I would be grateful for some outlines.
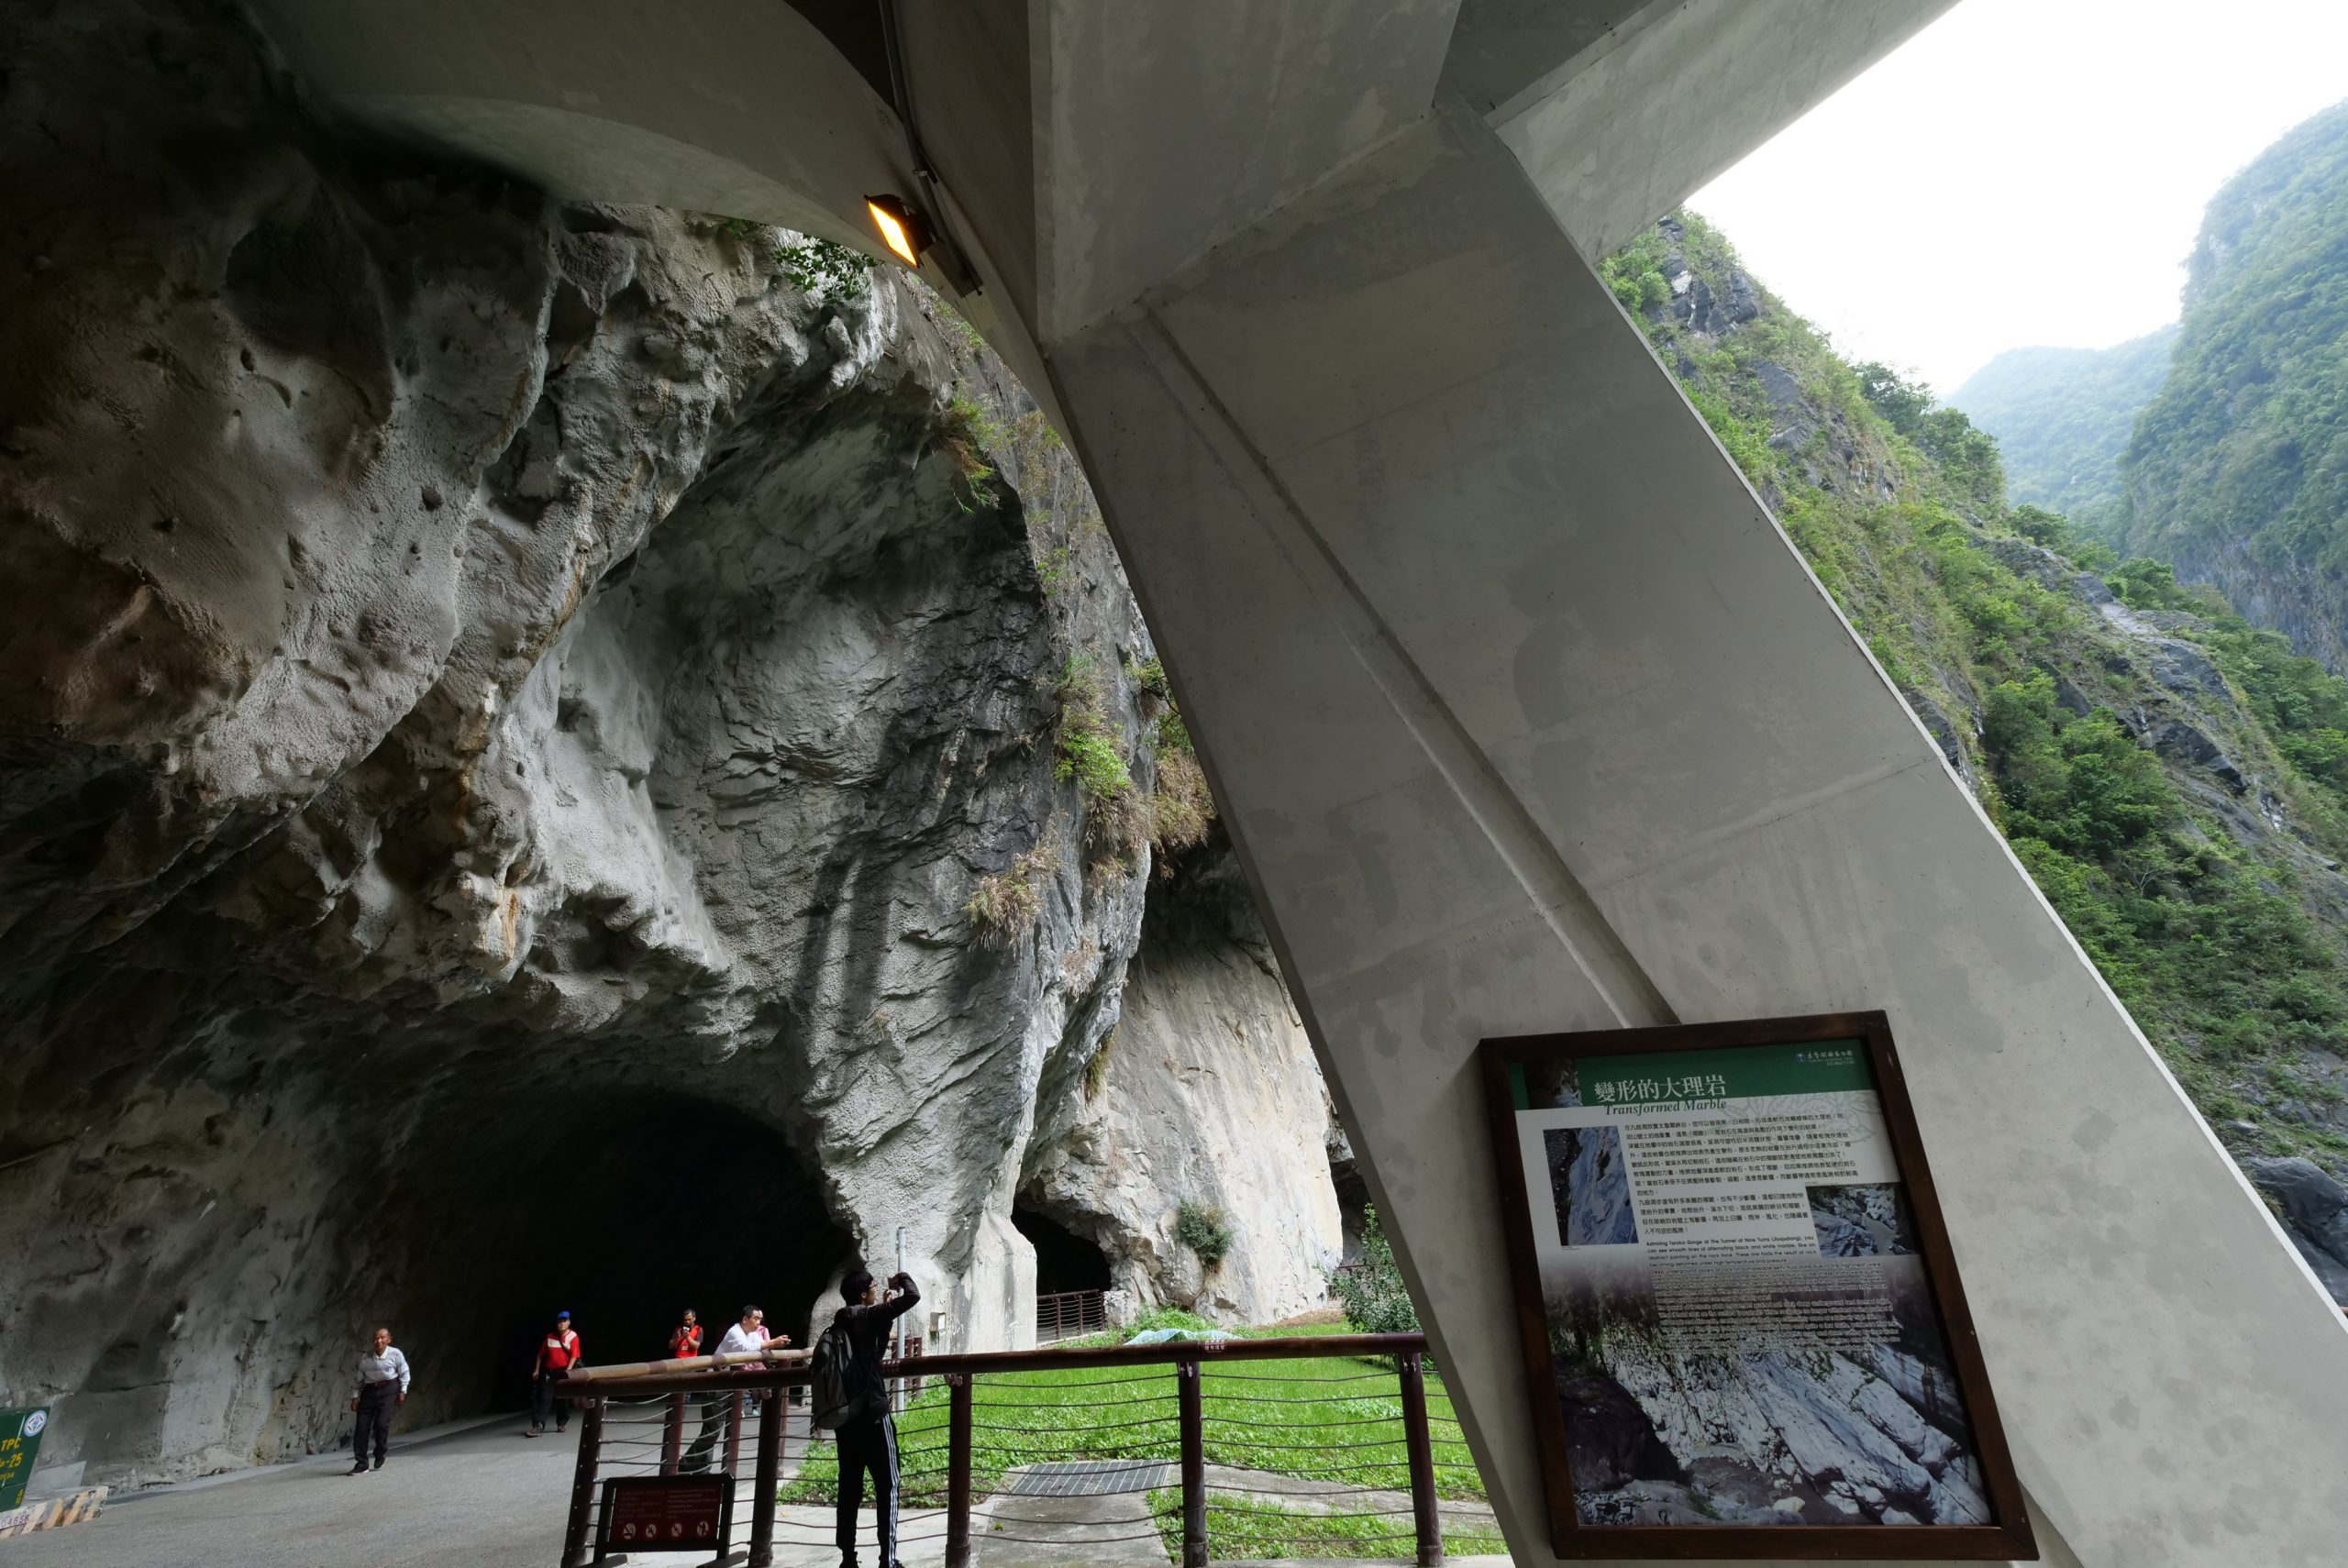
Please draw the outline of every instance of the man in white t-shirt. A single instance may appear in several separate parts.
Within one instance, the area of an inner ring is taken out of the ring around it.
[[[680,1473],[700,1473],[708,1469],[729,1415],[741,1396],[738,1392],[713,1390],[700,1396],[701,1425],[693,1443],[680,1463]],[[763,1325],[763,1311],[754,1305],[744,1307],[737,1321],[727,1329],[713,1353],[720,1356],[760,1352],[770,1345],[788,1346],[790,1336],[770,1334]]]

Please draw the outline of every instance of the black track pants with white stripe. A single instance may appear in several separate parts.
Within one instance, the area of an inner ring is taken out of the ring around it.
[[[844,1424],[836,1434],[839,1459],[839,1489],[836,1518],[836,1544],[845,1562],[855,1559],[857,1521],[867,1474],[872,1478],[878,1537],[878,1563],[884,1568],[894,1562],[898,1523],[899,1473],[896,1434],[891,1416]]]

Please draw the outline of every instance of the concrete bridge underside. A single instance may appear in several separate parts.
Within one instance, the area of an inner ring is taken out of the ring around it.
[[[1380,1210],[1389,1216],[1519,1562],[1551,1561],[1472,1050],[1482,1035],[1881,1007],[1891,1016],[2046,1559],[2114,1568],[2327,1562],[2348,1523],[2348,1331],[1963,787],[1593,273],[1590,262],[1942,11],[1948,0],[1203,0],[1143,8],[1061,0],[903,5],[905,100],[935,161],[951,228],[985,284],[960,304],[1055,410],[1083,454],[1171,672]],[[344,115],[506,165],[566,194],[729,212],[871,248],[861,197],[917,189],[874,8],[807,0],[651,7],[612,0],[261,0],[263,20],[298,73]]]

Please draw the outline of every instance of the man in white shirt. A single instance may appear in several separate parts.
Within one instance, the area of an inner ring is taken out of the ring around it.
[[[763,1348],[768,1337],[762,1326],[763,1310],[752,1305],[744,1308],[738,1320],[728,1328],[714,1353],[720,1355],[756,1352]]]
[[[701,1423],[696,1438],[680,1465],[681,1473],[696,1474],[708,1470],[730,1413],[742,1395],[733,1391],[712,1391],[699,1396]],[[788,1335],[770,1335],[763,1325],[763,1311],[755,1306],[745,1306],[737,1321],[729,1327],[713,1353],[722,1355],[760,1352],[770,1343],[785,1347],[791,1342]]]
[[[350,1407],[356,1417],[352,1446],[354,1463],[348,1474],[356,1475],[368,1472],[367,1451],[371,1438],[374,1469],[381,1470],[386,1458],[389,1434],[395,1408],[404,1403],[411,1380],[409,1363],[402,1352],[392,1345],[392,1331],[387,1326],[375,1329],[371,1351],[359,1356],[357,1379]]]

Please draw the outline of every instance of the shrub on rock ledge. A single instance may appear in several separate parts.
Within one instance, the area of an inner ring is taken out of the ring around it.
[[[1212,1269],[1227,1254],[1235,1238],[1222,1209],[1185,1198],[1178,1206],[1175,1229],[1176,1239],[1193,1252],[1205,1268]]]

